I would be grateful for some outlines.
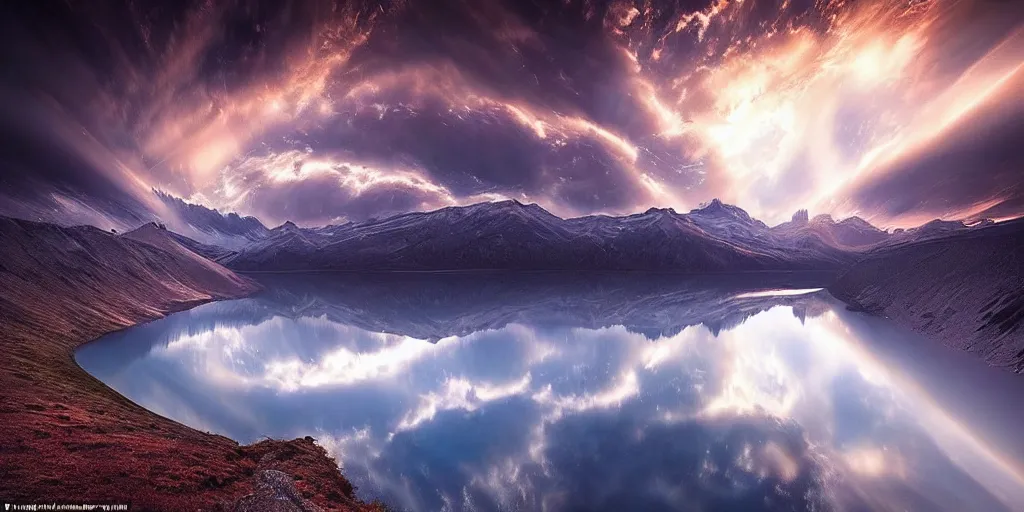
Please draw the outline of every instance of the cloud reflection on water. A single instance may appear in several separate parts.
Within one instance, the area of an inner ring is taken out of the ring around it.
[[[479,320],[504,303],[482,301],[452,317],[474,332],[430,342],[400,333],[452,329],[441,315],[382,334],[337,321],[338,311],[358,311],[365,320],[382,316],[380,303],[310,308],[310,302],[284,303],[272,296],[208,305],[86,346],[77,356],[83,367],[135,401],[159,413],[248,443],[262,435],[287,438],[312,434],[339,458],[348,477],[368,496],[378,496],[408,510],[576,509],[797,510],[1009,510],[1024,499],[1024,483],[1017,469],[933,400],[926,389],[873,355],[850,328],[851,313],[832,310],[828,296],[762,297],[749,318],[730,328],[728,299],[707,318],[710,325],[658,325],[654,330],[602,325],[573,306],[559,312],[562,322],[533,323],[528,310],[506,325]],[[659,317],[651,308],[707,309],[708,295],[700,303],[664,302],[622,292],[623,302],[602,305],[614,311],[629,310],[619,321]],[[117,349],[128,344],[152,344],[142,356]],[[390,307],[419,309],[421,299],[407,297]],[[586,304],[587,293],[566,298],[566,304]],[[736,300],[735,289],[718,294]]]

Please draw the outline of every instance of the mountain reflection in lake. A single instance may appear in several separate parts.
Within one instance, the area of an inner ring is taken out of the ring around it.
[[[817,288],[814,277],[774,276],[693,279],[645,275],[571,276],[550,274],[321,276],[265,276],[266,293],[251,299],[210,304],[111,335],[81,348],[76,359],[85,369],[137,403],[190,426],[250,443],[262,437],[291,438],[312,435],[335,455],[363,498],[378,497],[402,510],[1019,510],[1024,496],[1016,431],[1024,399],[1019,378],[887,327],[883,321],[848,312]],[[800,293],[760,293],[780,289],[801,289]]]

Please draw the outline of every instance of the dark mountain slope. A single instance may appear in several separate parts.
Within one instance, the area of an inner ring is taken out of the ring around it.
[[[976,353],[991,364],[1009,368],[1017,372],[1024,370],[1024,221],[1016,220],[965,231],[957,227],[957,235],[896,246],[876,251],[845,273],[830,289],[836,297],[858,308],[883,315],[953,347]]]
[[[167,231],[150,224],[120,236],[87,226],[65,228],[47,224],[3,218],[0,222],[2,261],[5,305],[30,312],[48,308],[72,310],[82,304],[90,304],[95,310],[118,311],[109,305],[140,300],[149,296],[163,297],[170,301],[181,302],[236,296],[256,290],[251,282],[179,245]]]
[[[177,242],[182,246],[203,257],[213,261],[217,261],[229,255],[234,253],[234,251],[218,246],[199,242],[185,236],[172,232],[167,233]]]
[[[92,227],[65,227],[0,217],[0,386],[4,398],[0,402],[0,494],[12,502],[32,503],[41,499],[70,503],[105,503],[131,501],[132,507],[144,510],[201,510],[233,508],[233,503],[250,494],[247,503],[260,499],[257,480],[271,468],[301,476],[310,501],[331,509],[364,510],[334,462],[321,447],[308,440],[267,441],[244,447],[226,438],[199,432],[149,412],[114,392],[74,363],[73,348],[109,332],[214,299],[245,296],[259,288],[256,284],[178,245],[168,232],[150,224],[121,237]]]

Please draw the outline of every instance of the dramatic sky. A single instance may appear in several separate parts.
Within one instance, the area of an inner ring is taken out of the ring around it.
[[[659,205],[685,211],[716,196],[772,224],[785,220],[798,208],[841,216],[858,214],[884,226],[913,225],[936,217],[1013,216],[1024,213],[1024,4],[1015,0],[723,0],[627,1],[569,0],[294,1],[41,1],[4,3],[0,27],[0,213],[88,222],[144,211],[162,215],[153,188],[214,208],[258,216],[270,226],[287,220],[312,225],[505,198],[538,203],[560,216],[635,212]]]

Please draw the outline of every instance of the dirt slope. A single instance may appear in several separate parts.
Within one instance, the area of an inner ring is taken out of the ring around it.
[[[329,456],[309,438],[290,441],[267,441],[244,447],[226,438],[199,432],[144,410],[88,375],[73,361],[73,348],[105,333],[212,300],[244,296],[256,291],[257,285],[181,247],[164,231],[151,224],[120,237],[91,227],[68,228],[0,217],[0,444],[0,499],[15,503],[109,503],[130,501],[133,510],[261,509],[260,500],[268,494],[267,481],[280,482],[274,469],[296,478],[289,500],[274,503],[281,510],[367,510],[372,508],[355,500],[352,488]]]
[[[956,236],[906,245],[879,252],[857,264],[843,275],[829,290],[833,295],[857,308],[882,315],[953,347],[974,353],[993,365],[1007,368],[1018,373],[1024,370],[1024,221],[1010,221]]]

